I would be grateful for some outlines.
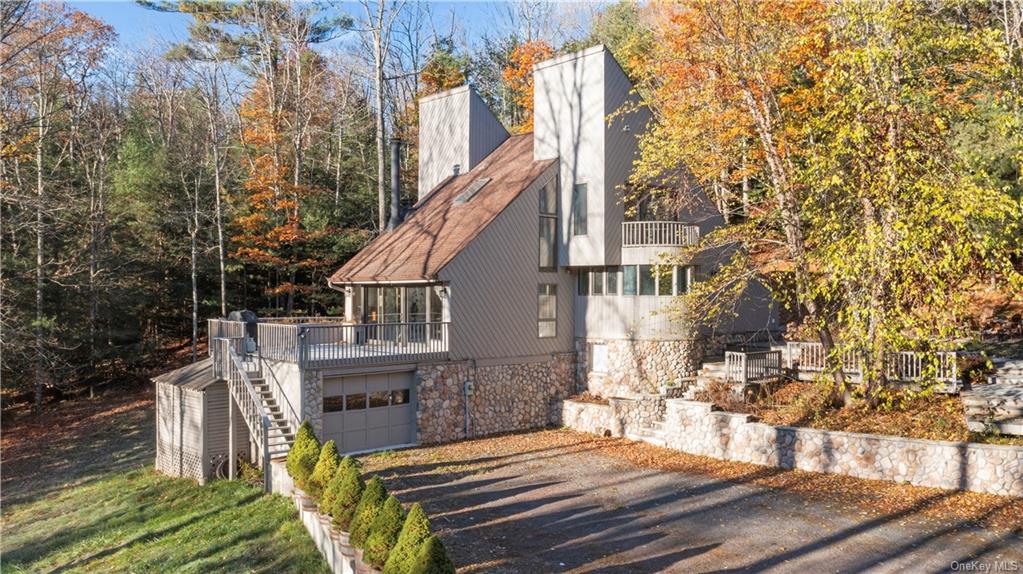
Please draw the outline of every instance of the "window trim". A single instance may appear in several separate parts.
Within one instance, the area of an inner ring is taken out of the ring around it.
[[[557,284],[553,283],[539,283],[537,293],[537,338],[542,339],[557,338],[558,326],[557,328],[558,318],[558,303]],[[544,296],[554,296],[553,317],[549,318],[545,318],[541,316],[542,306],[539,299]],[[549,335],[541,335],[540,325],[550,323],[554,325],[553,333]]]
[[[570,231],[572,236],[584,236],[588,235],[588,182],[580,181],[582,182],[575,182],[572,189]],[[579,209],[578,200],[581,196],[582,200],[582,209]],[[580,187],[582,191],[580,194]]]

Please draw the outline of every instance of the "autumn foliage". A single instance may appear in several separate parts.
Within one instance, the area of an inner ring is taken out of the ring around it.
[[[533,127],[534,96],[533,68],[536,64],[552,57],[554,51],[547,43],[541,40],[537,40],[522,43],[515,47],[509,58],[509,64],[503,71],[502,76],[508,88],[512,92],[514,101],[523,113],[512,130],[518,133],[527,133],[532,131]]]

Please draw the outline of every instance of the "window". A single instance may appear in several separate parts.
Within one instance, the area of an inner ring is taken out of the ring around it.
[[[389,404],[390,392],[385,390],[386,391],[378,391],[374,392],[369,395],[369,407],[372,408],[387,407]]]
[[[344,395],[338,395],[336,396],[325,396],[323,399],[323,412],[339,412],[343,410],[344,399]]]
[[[622,268],[623,285],[622,283],[622,294],[628,296],[633,296],[637,294],[637,266],[626,266]]]
[[[552,178],[550,182],[540,190],[539,203],[539,269],[543,271],[554,270],[557,264],[557,178]]]
[[[609,268],[606,273],[605,288],[606,295],[618,295],[618,285],[620,272],[618,268]]]
[[[405,404],[409,403],[410,399],[410,389],[402,389],[400,390],[394,390],[390,391],[391,395],[391,405],[393,406]]]
[[[577,281],[578,289],[578,295],[583,296],[589,295],[589,277],[590,273],[587,271],[580,271],[578,275]]]
[[[354,394],[345,395],[345,410],[361,410],[366,408],[367,400],[366,402],[367,397],[365,393],[358,393]]]
[[[655,278],[654,266],[644,265],[639,267],[639,295],[656,295],[656,288],[657,284]]]
[[[572,235],[587,235],[587,184],[583,183],[578,183],[573,187],[572,206]]]
[[[555,337],[556,333],[557,305],[557,298],[556,285],[548,284],[541,284],[538,288],[538,336],[542,338]]]
[[[690,279],[689,275],[690,267],[677,267],[675,279],[676,294],[680,295],[688,292]]]
[[[604,276],[603,272],[599,270],[592,272],[591,295],[600,295],[604,294]]]
[[[657,281],[658,295],[663,296],[668,296],[672,295],[673,279],[673,266],[661,265],[656,267]]]

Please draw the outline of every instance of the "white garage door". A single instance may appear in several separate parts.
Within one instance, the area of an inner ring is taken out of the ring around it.
[[[415,415],[412,397],[413,371],[402,372],[379,373],[328,378],[324,380],[324,440],[334,440],[341,452],[352,452],[414,443]]]

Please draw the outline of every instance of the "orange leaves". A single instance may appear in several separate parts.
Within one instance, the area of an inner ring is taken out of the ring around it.
[[[545,42],[541,40],[521,43],[512,51],[509,57],[510,63],[502,72],[502,78],[511,91],[515,94],[514,98],[517,105],[524,110],[525,115],[514,131],[518,133],[526,133],[533,130],[533,67],[538,63],[550,58],[554,53],[553,49]]]

